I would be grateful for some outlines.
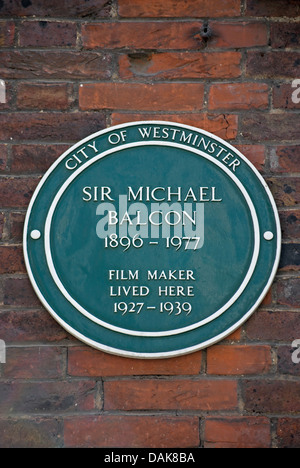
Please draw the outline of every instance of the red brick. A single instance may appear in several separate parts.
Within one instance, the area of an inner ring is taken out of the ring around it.
[[[120,357],[111,355],[94,350],[90,348],[70,348],[68,356],[68,374],[75,376],[100,376],[139,375],[194,375],[200,374],[202,358],[201,352],[195,353],[192,360],[187,356],[179,357],[170,359],[154,360],[146,360],[127,359]]]
[[[293,102],[293,93],[298,90],[297,89],[292,87],[292,82],[290,83],[278,84],[273,89],[273,104],[274,108],[291,109],[299,109],[300,107],[300,103]],[[297,87],[300,88],[300,85]]]
[[[207,374],[227,375],[260,374],[269,372],[272,364],[271,355],[271,350],[270,346],[262,345],[251,346],[243,345],[219,345],[211,347],[207,350]]]
[[[297,78],[300,76],[300,52],[275,51],[269,52],[249,51],[246,67],[246,75],[251,77],[272,79],[277,78],[288,78],[286,79]]]
[[[198,381],[186,380],[176,380],[172,381],[164,380],[124,380],[120,381],[110,381],[104,383],[105,402],[104,407],[105,410],[121,410],[125,411],[144,410],[193,410],[208,411],[229,410],[236,409],[237,405],[237,384],[235,381],[203,380]]]
[[[280,304],[293,307],[300,307],[300,277],[294,278],[282,279],[278,280],[277,285],[277,302]]]
[[[146,111],[161,110],[174,111],[178,110],[183,111],[190,111],[198,109],[202,107],[204,92],[204,85],[200,83],[161,83],[153,85],[137,83],[89,83],[81,85],[79,93],[79,102],[81,110],[102,109],[137,110]]]
[[[245,328],[246,336],[251,340],[257,340],[278,341],[280,342],[287,341],[291,342],[300,336],[300,322],[298,312],[259,310],[247,321]]]
[[[277,22],[271,24],[271,46],[274,48],[285,48],[289,47],[291,48],[295,48],[299,47],[300,43],[300,22],[293,23],[291,22]]]
[[[0,114],[0,140],[7,140],[11,142],[25,141],[28,143],[35,140],[41,141],[62,143],[65,142],[77,142],[86,137],[102,129],[106,126],[106,122],[105,115],[101,113],[82,113],[78,112],[72,113],[51,113],[45,112],[41,113],[29,112],[22,112],[18,113],[10,113]]]
[[[23,237],[23,231],[24,225],[25,213],[21,212],[10,212],[9,215],[9,221],[10,231],[9,240],[16,243],[22,243]]]
[[[27,207],[29,203],[31,197],[39,181],[39,178],[10,178],[7,177],[0,179],[0,193],[1,207],[5,208],[12,207]]]
[[[77,28],[76,23],[54,22],[44,21],[32,22],[25,21],[19,25],[19,45],[22,47],[75,47],[77,38]]]
[[[21,273],[26,272],[23,255],[23,251],[21,246],[0,246],[0,274],[6,274]]]
[[[240,0],[225,0],[221,3],[217,0],[187,0],[185,1],[169,0],[150,2],[146,0],[119,0],[119,15],[125,17],[192,17],[196,18],[207,17],[223,17],[240,16]]]
[[[6,221],[5,213],[1,212],[0,213],[0,240],[1,242],[5,235],[4,232],[4,228]]]
[[[17,105],[19,109],[30,110],[30,109],[45,110],[64,110],[69,108],[73,100],[71,95],[72,91],[72,85],[65,83],[21,83],[18,85],[17,96]]]
[[[188,447],[190,448],[199,446],[199,423],[198,418],[194,417],[182,416],[175,417],[169,416],[135,416],[113,415],[102,415],[100,416],[85,416],[69,418],[65,419],[64,426],[64,434],[65,446],[69,448],[143,448],[175,448],[180,447],[184,448]]]
[[[264,172],[265,166],[265,147],[262,145],[235,145],[237,144],[233,145],[257,168],[260,172]]]
[[[3,383],[0,388],[0,405],[1,413],[7,414],[8,410],[11,416],[15,413],[35,414],[50,414],[71,413],[81,411],[89,411],[94,410],[95,404],[96,384],[92,381],[48,381],[34,382],[18,381],[14,380],[13,382]]]
[[[270,413],[281,414],[298,413],[300,410],[300,381],[278,380],[246,380],[242,381],[243,397],[245,406],[245,410],[258,413]]]
[[[87,18],[90,16],[94,18],[108,17],[111,11],[111,2],[107,0],[89,0],[88,2],[80,0],[56,0],[51,0],[51,8],[49,8],[49,4],[45,3],[44,0],[31,1],[9,0],[9,2],[5,1],[1,2],[1,8],[0,12],[2,17],[15,17],[13,16],[22,17],[50,17],[57,18],[55,17]]]
[[[283,375],[300,376],[300,368],[299,363],[294,363],[292,359],[292,353],[293,353],[298,350],[290,345],[288,346],[280,346],[277,351],[278,373],[282,374]]]
[[[1,432],[0,448],[60,448],[62,443],[63,437],[60,420],[50,418],[38,418],[32,419],[23,417],[19,419],[10,417],[7,419],[0,419],[0,434]]]
[[[35,307],[41,305],[39,300],[34,292],[28,277],[22,278],[8,278],[4,280],[3,291],[4,289],[4,305],[9,305],[27,307]]]
[[[280,418],[277,423],[277,427],[278,447],[281,448],[288,448],[292,449],[295,448],[299,448],[300,444],[300,418]]]
[[[245,109],[243,110],[252,109],[267,109],[269,100],[268,95],[269,89],[268,85],[259,83],[230,83],[232,84],[223,83],[221,84],[215,84],[211,86],[209,94],[209,109],[214,110],[223,109],[228,110]]]
[[[15,34],[15,23],[11,21],[7,21],[3,22],[1,20],[0,25],[0,47],[9,47],[13,46],[14,42]]]
[[[43,310],[35,310],[29,309],[27,310],[11,309],[0,313],[1,323],[1,332],[5,338],[6,343],[24,344],[25,343],[47,343],[60,342],[70,337],[66,331],[53,319],[47,311]],[[33,303],[31,307],[35,307]]]
[[[12,145],[11,168],[11,173],[28,174],[32,173],[37,174],[44,174],[50,167],[69,147],[68,145]]]
[[[299,271],[300,267],[300,244],[298,243],[282,243],[281,256],[279,266],[279,270],[284,271]]]
[[[110,56],[95,52],[85,52],[63,51],[59,50],[55,51],[49,51],[16,50],[12,51],[0,51],[0,75],[2,79],[54,79],[91,79],[95,78],[100,79],[109,79],[111,76],[111,60]]]
[[[299,172],[300,166],[300,145],[287,145],[285,146],[281,146],[275,147],[271,149],[270,158],[270,162],[271,170],[276,173],[288,173]]]
[[[207,48],[246,48],[267,45],[268,41],[267,30],[266,24],[262,23],[248,22],[214,22],[214,21],[209,24],[212,31],[212,36],[207,43]]]
[[[288,0],[288,2],[285,0],[278,0],[274,1],[270,0],[248,0],[247,3],[246,16],[255,16],[268,17],[266,16],[275,17],[296,17],[300,15],[300,6],[298,0]]]
[[[136,77],[143,78],[149,77],[153,80],[160,80],[214,78],[235,78],[241,76],[241,54],[238,52],[213,52],[209,53],[197,52],[164,52],[166,53],[132,54],[121,56],[119,62],[119,73],[122,79],[128,79]]]
[[[200,35],[201,23],[197,22],[159,22],[147,21],[149,22],[93,23],[82,25],[82,36],[83,46],[88,49],[101,48],[114,49],[118,48],[123,49],[178,49],[198,49],[204,46],[204,42]]]
[[[244,417],[236,418],[229,417],[225,418],[221,418],[207,419],[205,425],[205,435],[204,448],[270,448],[271,444],[271,437],[270,422],[267,418],[261,417]]]
[[[112,113],[112,124],[116,125],[133,121],[141,121],[158,120],[169,121],[188,125],[203,129],[216,135],[226,140],[231,140],[236,138],[237,132],[238,119],[236,115],[228,114],[190,114],[186,113],[181,115],[173,114],[160,114],[156,115],[144,114],[132,114]]]
[[[12,348],[8,348],[6,354],[6,364],[3,370],[3,377],[15,379],[44,379],[42,378],[54,379],[63,378],[64,367],[63,362],[64,352],[63,348],[49,347],[41,346],[43,347],[32,347],[28,348],[24,347]]]

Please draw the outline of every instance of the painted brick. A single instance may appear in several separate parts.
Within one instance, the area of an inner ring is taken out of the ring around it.
[[[152,2],[145,0],[118,0],[119,11],[120,16],[127,17],[192,17],[196,18],[207,17],[224,17],[239,16],[240,12],[240,0],[224,0],[221,5],[217,0],[188,0],[183,2],[179,2],[175,0],[166,0],[163,2],[156,1]]]
[[[119,64],[119,71],[121,78],[125,79],[136,78],[151,78],[151,80],[161,80],[213,78],[235,78],[241,76],[241,54],[238,52],[213,52],[209,53],[195,52],[168,52],[164,53],[134,54],[129,54],[120,57]]]
[[[221,418],[207,419],[205,425],[205,437],[204,448],[270,448],[271,444],[271,436],[270,423],[267,417],[248,417],[234,418],[228,417],[226,418]]]
[[[91,83],[91,84],[81,84],[79,95],[79,103],[82,110],[102,109],[123,110],[121,109],[132,110],[149,111],[153,110],[182,111],[190,111],[195,110],[202,106],[204,91],[204,85],[200,83],[161,83],[154,85],[135,83]]]
[[[207,374],[228,375],[259,374],[268,373],[270,370],[272,362],[271,357],[271,350],[270,346],[263,345],[265,346],[230,345],[217,345],[207,349]]]
[[[104,387],[105,399],[104,410],[121,410],[125,411],[144,410],[199,410],[203,411],[218,410],[231,410],[237,408],[237,386],[235,381],[225,380],[220,381],[206,380],[197,381],[187,380],[164,381],[160,380],[142,380],[138,381],[132,380],[113,381],[105,382]]]
[[[101,448],[105,447],[118,448],[175,448],[180,447],[184,448],[188,447],[190,448],[199,446],[199,422],[198,418],[191,416],[182,416],[178,417],[166,416],[135,416],[113,415],[103,415],[99,416],[84,416],[65,419],[64,426],[64,434],[65,446],[71,448]]]

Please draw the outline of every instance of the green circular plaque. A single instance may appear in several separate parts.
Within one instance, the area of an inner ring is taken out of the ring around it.
[[[193,127],[167,122],[154,121],[130,123],[101,131],[78,143],[60,157],[44,176],[34,194],[27,213],[24,231],[24,254],[29,277],[40,300],[58,322],[74,336],[97,349],[124,356],[140,358],[165,358],[190,353],[217,342],[234,331],[253,313],[265,296],[274,278],[279,262],[281,239],[279,219],[274,201],[264,180],[250,162],[236,149],[216,136]]]

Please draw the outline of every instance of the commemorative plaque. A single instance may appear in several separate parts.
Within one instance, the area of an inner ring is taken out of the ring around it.
[[[32,198],[26,217],[24,232],[24,255],[29,276],[38,297],[54,318],[71,334],[91,346],[110,353],[137,358],[164,358],[190,353],[218,342],[231,333],[250,317],[265,296],[274,278],[279,260],[281,240],[279,220],[274,200],[264,180],[248,160],[236,149],[218,137],[193,127],[167,122],[154,121],[130,123],[101,131],[81,141],[61,156],[43,177]]]

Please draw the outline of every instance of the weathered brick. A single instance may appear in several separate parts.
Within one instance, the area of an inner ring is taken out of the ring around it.
[[[10,227],[9,240],[16,243],[21,243],[23,239],[23,233],[24,225],[25,213],[21,212],[10,212],[9,215],[9,225]]]
[[[277,427],[278,447],[281,448],[288,448],[292,449],[295,448],[299,448],[300,444],[300,418],[280,418],[277,423]]]
[[[298,109],[300,108],[300,104],[293,101],[293,94],[296,90],[296,89],[292,87],[292,82],[290,83],[279,84],[273,87],[273,104],[274,108],[291,109]]]
[[[292,354],[297,350],[294,348],[290,345],[291,346],[281,346],[278,348],[277,355],[278,368],[278,372],[283,375],[289,375],[300,376],[300,368],[299,363],[294,363],[292,359]]]
[[[130,121],[141,121],[158,120],[169,121],[193,126],[210,132],[226,140],[231,140],[236,138],[237,132],[238,119],[236,115],[228,114],[191,114],[187,113],[183,114],[162,114],[155,115],[135,113],[137,114],[117,113],[112,113],[112,124],[116,125]]]
[[[239,16],[240,12],[240,0],[224,0],[220,5],[220,2],[216,0],[187,0],[183,2],[179,2],[176,0],[164,0],[164,2],[157,2],[159,1],[150,2],[146,0],[119,0],[118,3],[120,16],[127,17],[193,17],[197,18],[206,17],[224,17]]]
[[[59,448],[62,446],[63,436],[62,426],[59,420],[49,417],[50,418],[41,418],[29,419],[23,417],[19,419],[11,418],[7,419],[0,419],[0,431],[1,435],[0,444],[0,448]]]
[[[279,304],[285,305],[293,307],[300,307],[300,278],[287,278],[289,279],[284,278],[277,281],[277,300]]]
[[[207,374],[227,375],[260,374],[269,372],[272,363],[271,356],[271,350],[270,346],[262,345],[251,346],[243,345],[219,345],[208,348],[207,352]]]
[[[262,145],[235,145],[237,144],[233,145],[257,168],[260,172],[263,172],[265,168],[266,157],[265,156],[265,147]]]
[[[245,109],[243,110],[252,109],[266,109],[268,106],[269,99],[268,95],[269,89],[268,85],[260,83],[224,83],[220,84],[214,84],[210,87],[209,98],[209,109],[214,110],[223,109],[228,110]]]
[[[0,213],[0,240],[1,242],[4,236],[4,227],[6,220],[5,213],[1,212]]]
[[[43,110],[65,110],[69,108],[73,101],[72,94],[72,85],[65,83],[21,83],[18,85],[17,96],[17,105],[19,109],[30,110],[30,109]]]
[[[208,78],[235,78],[241,76],[241,54],[238,52],[213,52],[209,53],[197,52],[164,52],[160,53],[151,53],[145,54],[135,53],[121,56],[119,62],[119,73],[122,79],[128,79],[136,77],[143,78],[149,77],[153,80],[193,79]]]
[[[291,342],[300,336],[300,322],[298,312],[263,310],[258,310],[247,322],[245,326],[245,331],[246,335],[249,340],[266,340],[282,342],[287,341]]]
[[[66,331],[51,317],[49,313],[44,310],[31,310],[33,309],[23,310],[11,309],[0,313],[1,323],[1,335],[5,340],[6,343],[30,343],[39,342],[48,343],[59,342],[67,338],[70,339],[70,337]],[[33,303],[31,307],[35,307]]]
[[[125,411],[142,410],[200,410],[205,411],[216,410],[230,410],[237,408],[237,386],[235,381],[225,380],[220,381],[208,380],[193,381],[191,380],[176,380],[172,381],[154,380],[124,380],[105,382],[104,387],[105,399],[104,410],[121,410]]]
[[[44,0],[35,0],[37,1],[25,0],[21,1],[17,0],[10,0],[0,2],[0,13],[2,17],[15,17],[13,16],[22,17],[52,17],[54,18],[59,17],[84,18],[93,17],[100,18],[109,16],[111,9],[111,2],[108,0],[91,0],[83,2],[80,0],[64,0],[63,2],[59,0],[52,0],[51,4],[51,8],[49,8],[49,4],[45,4]]]
[[[8,150],[7,145],[1,144],[0,145],[0,170],[1,172],[6,170],[8,157]]]
[[[134,110],[149,111],[157,110],[178,111],[187,111],[196,110],[202,107],[204,92],[204,85],[201,83],[160,83],[153,85],[137,83],[87,83],[81,85],[79,93],[79,102],[81,110],[102,109]]]
[[[23,112],[21,113],[12,113],[0,114],[0,140],[8,140],[10,143],[24,140],[27,143],[34,140],[50,142],[76,142],[106,127],[106,122],[105,115],[101,113],[62,113],[29,113]]]
[[[63,348],[49,347],[41,346],[43,347],[32,347],[28,348],[24,347],[12,348],[8,348],[6,352],[6,364],[4,367],[2,375],[4,378],[21,379],[54,379],[63,378],[64,367],[63,362],[64,352]]]
[[[298,210],[294,210],[290,211],[279,212],[280,217],[281,227],[282,231],[283,239],[296,239],[300,238],[300,211]]]
[[[12,207],[27,207],[29,203],[31,197],[40,179],[38,178],[20,178],[4,177],[0,179],[0,193],[1,207],[5,208]]]
[[[171,448],[175,447],[190,448],[199,446],[199,421],[197,417],[180,416],[176,417],[168,416],[135,416],[113,415],[103,415],[99,416],[83,416],[74,418],[66,418],[64,424],[64,434],[65,446],[69,448],[105,448],[109,447],[114,448]]]
[[[9,278],[5,279],[3,288],[4,290],[4,305],[10,305],[28,307],[32,306],[33,307],[42,305],[41,304],[34,292],[28,277],[22,278]]]
[[[289,414],[300,412],[300,381],[264,380],[246,380],[242,381],[243,397],[246,411],[261,413]]]
[[[209,23],[212,32],[212,36],[207,43],[207,48],[246,48],[267,45],[268,41],[266,24],[253,22],[232,22],[228,21],[224,22],[217,22],[213,21]]]
[[[300,125],[300,114],[292,114],[294,115],[283,113],[278,114],[256,113],[248,113],[243,116],[241,116],[240,125],[241,132],[245,139],[250,140],[255,142],[268,141],[272,140],[280,143],[284,140],[289,141],[298,140],[299,136],[298,129]]]
[[[57,413],[66,413],[82,411],[89,411],[95,409],[95,392],[96,394],[95,382],[91,381],[46,381],[36,382],[16,381],[3,383],[0,388],[0,405],[1,413],[7,414],[8,410],[11,415],[15,413],[38,414]],[[22,398],[17,398],[16,395],[22,395]]]
[[[12,149],[11,164],[11,172],[19,174],[28,174],[32,173],[39,174],[44,174],[49,168],[69,147],[68,145],[61,145],[13,145]]]
[[[300,22],[277,22],[271,24],[271,46],[274,48],[285,48],[289,47],[293,48],[299,47],[300,43]]]
[[[270,188],[276,202],[277,206],[282,207],[294,207],[300,203],[300,179],[295,177],[291,177],[287,178],[274,178],[268,179],[268,184]]]
[[[88,348],[78,348],[74,347],[69,350],[68,359],[68,374],[75,376],[100,376],[139,375],[194,375],[200,374],[202,358],[201,352],[198,352],[198,359],[196,353],[193,357],[192,361],[189,356],[185,356],[171,359],[153,360],[145,360],[126,359],[121,357],[110,355]]]
[[[5,79],[62,79],[66,80],[67,78],[74,79],[109,79],[112,73],[111,68],[111,58],[106,54],[95,52],[53,51],[45,51],[16,50],[12,51],[0,51],[0,76]]]
[[[82,36],[83,46],[88,49],[100,48],[113,49],[119,48],[122,49],[176,49],[198,49],[204,46],[204,42],[200,34],[202,24],[198,22],[158,22],[148,21],[150,22],[133,22],[93,23],[82,25]]]
[[[276,173],[288,173],[299,172],[300,164],[300,145],[287,145],[285,146],[280,146],[272,148],[270,154],[270,166],[272,171]]]
[[[288,0],[288,2],[285,0],[278,0],[274,1],[270,0],[248,0],[247,2],[246,15],[249,16],[274,17],[296,17],[300,15],[300,6],[298,0]]]
[[[290,244],[283,243],[282,245],[281,252],[281,256],[279,265],[279,269],[283,271],[287,271],[292,270],[296,271],[300,269],[300,244],[298,243],[288,243]]]
[[[15,34],[15,23],[12,21],[4,21],[6,22],[1,21],[0,24],[0,47],[9,47],[13,46],[14,42]]]
[[[298,78],[300,75],[300,52],[288,52],[284,51],[269,52],[249,51],[246,67],[246,75],[250,77],[263,78],[268,78],[272,79],[277,78]]]
[[[23,273],[26,271],[24,261],[23,255],[23,251],[21,246],[12,246],[0,246],[0,274],[4,274]]]
[[[204,446],[206,448],[270,448],[271,444],[271,437],[270,422],[268,418],[262,417],[228,417],[224,418],[220,418],[206,419],[205,425]]]
[[[22,47],[75,47],[77,38],[77,27],[76,23],[54,22],[44,21],[32,22],[34,21],[20,23],[19,28],[19,45]]]

